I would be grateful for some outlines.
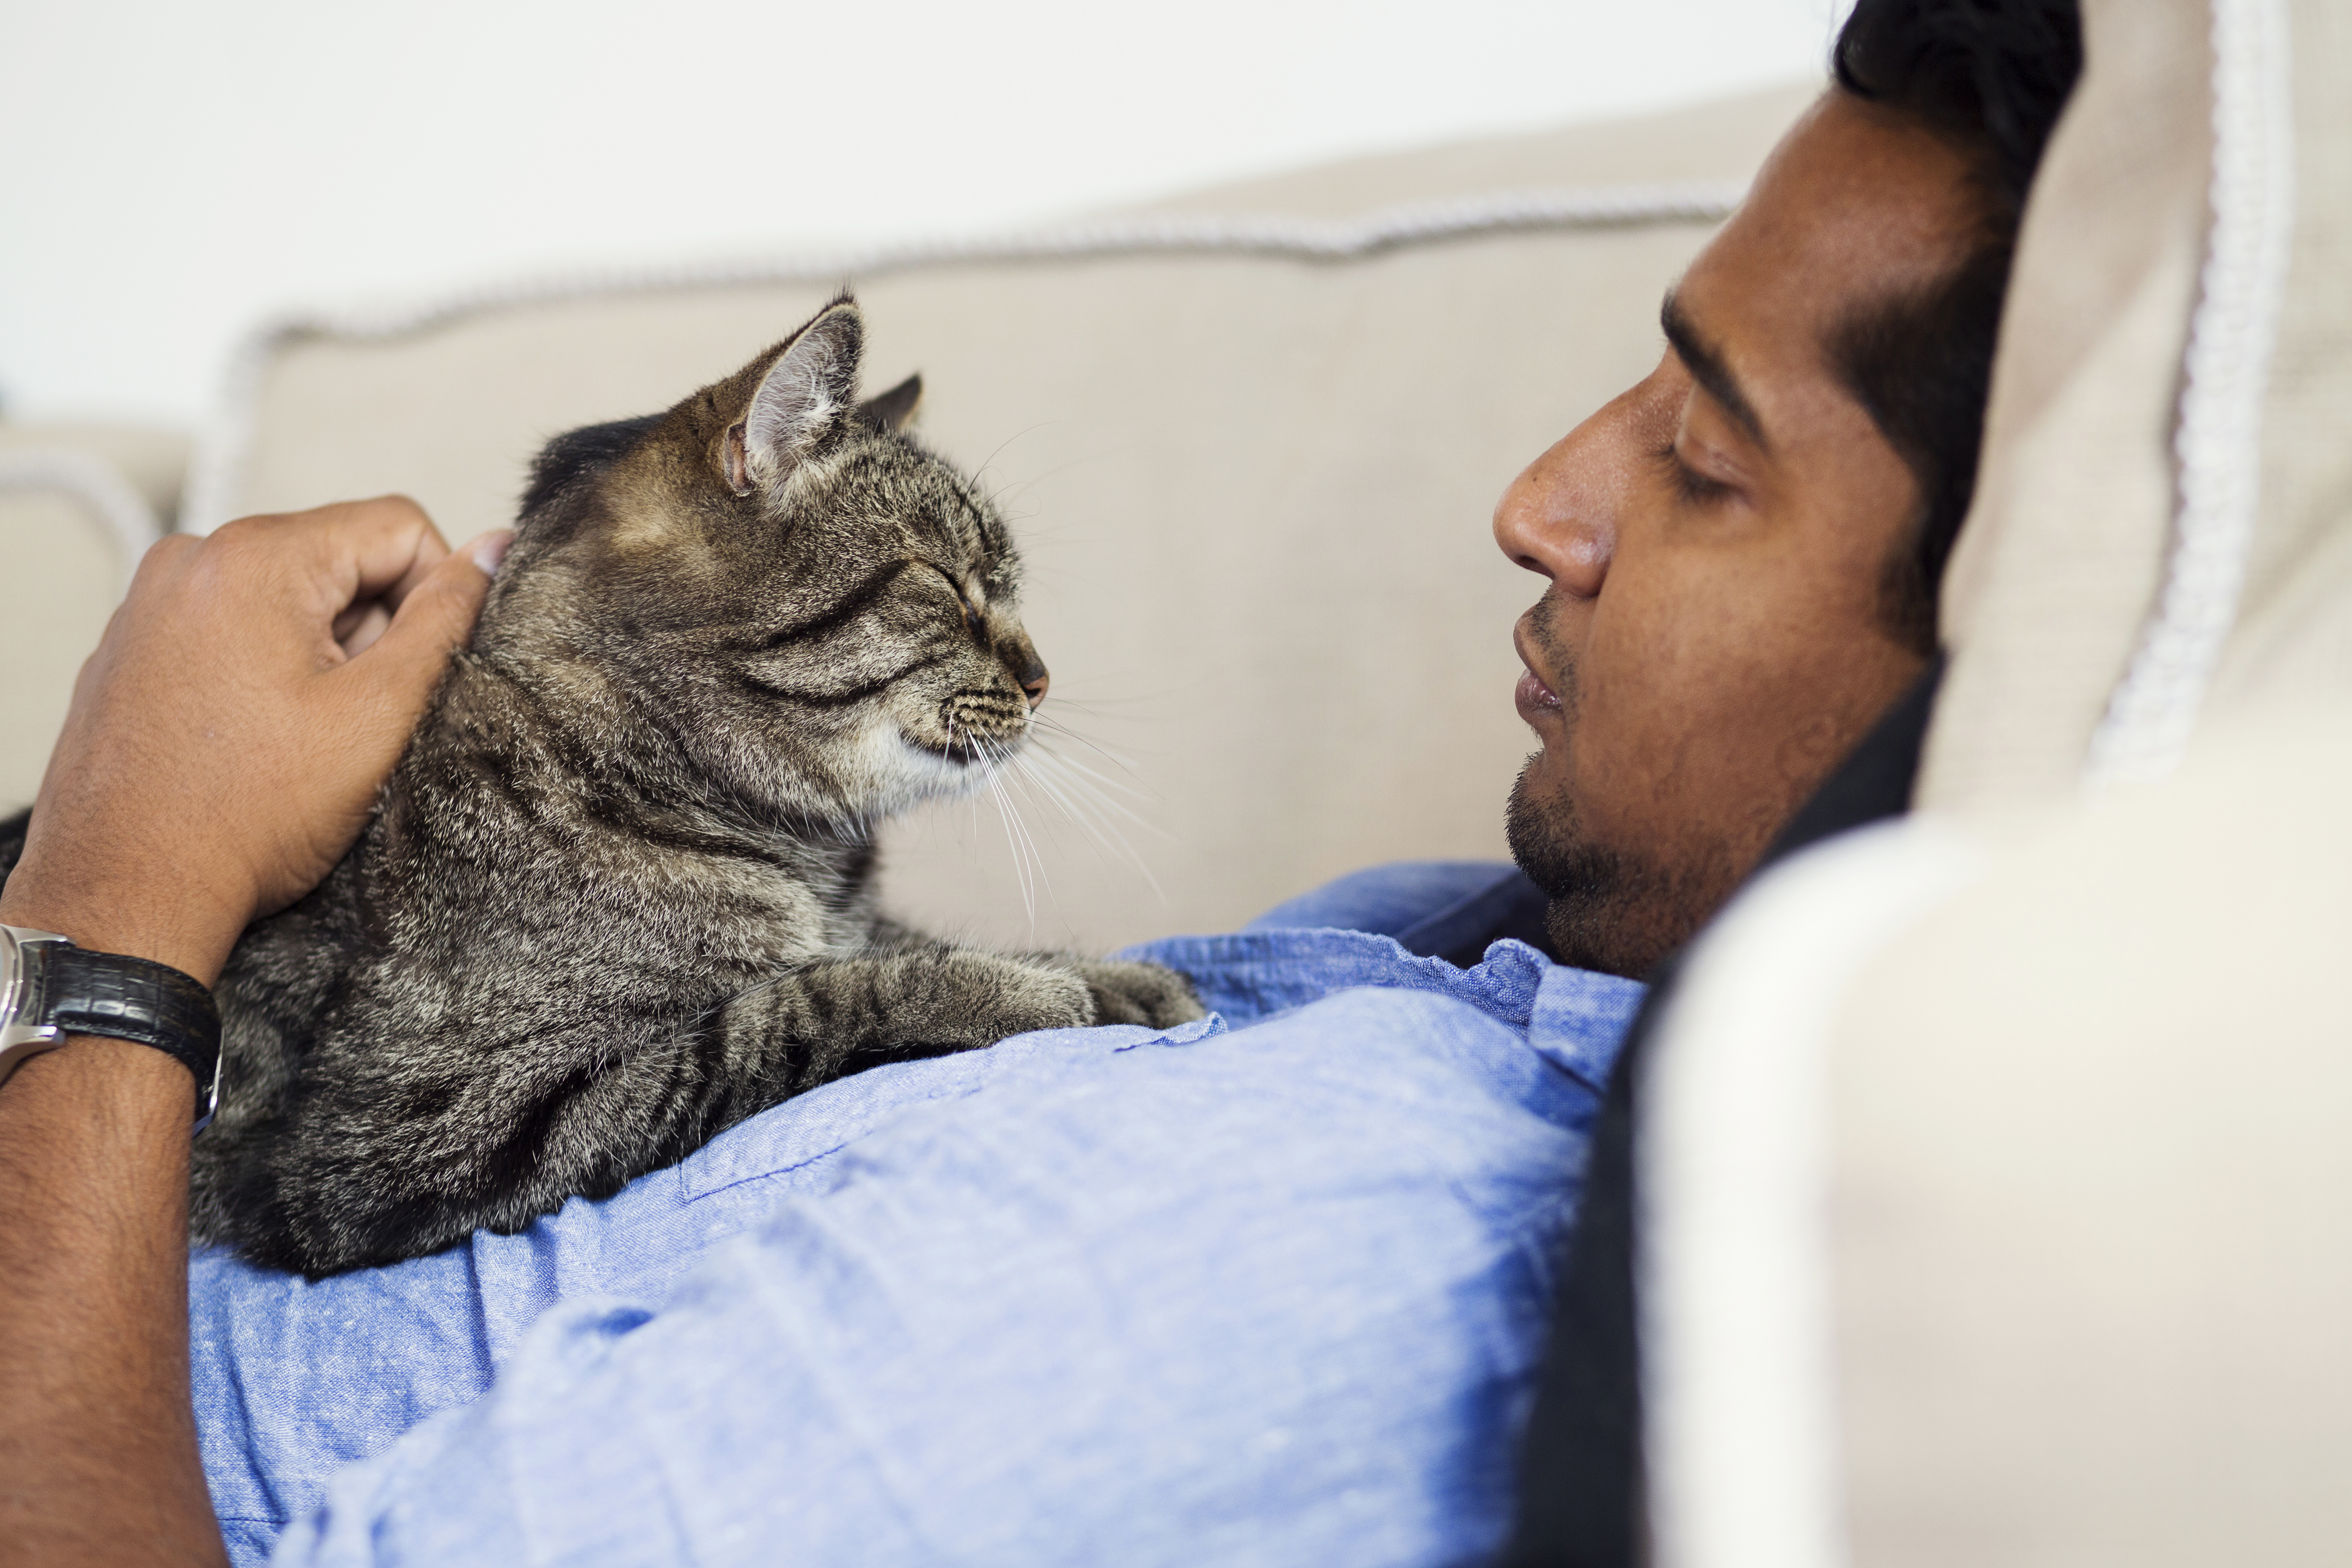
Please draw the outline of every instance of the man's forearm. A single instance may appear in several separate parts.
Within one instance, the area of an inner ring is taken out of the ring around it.
[[[189,1165],[196,1087],[186,1066],[148,1045],[79,1035],[23,1064],[0,1088],[0,1564],[221,1563],[226,1561],[197,1447],[189,1379],[186,1252]],[[93,952],[129,953],[167,964],[209,985],[237,931],[234,921],[164,879],[143,889],[144,899],[95,892],[89,875],[58,875],[21,863],[0,891],[0,921],[59,932]],[[47,859],[79,868],[69,840],[62,856],[53,841]]]
[[[188,1069],[154,1048],[110,1039],[79,1037],[22,1066],[0,1095],[0,1563],[218,1563],[226,1561],[203,1477],[189,1394],[185,1250],[192,1089]]]
[[[154,545],[79,679],[18,861],[0,891],[0,922],[59,933],[91,951],[147,958],[210,985],[243,928],[313,888],[350,847],[448,660],[478,615],[508,535],[488,536],[454,557],[414,503],[391,498],[231,523],[204,540],[177,534]],[[0,1564],[224,1563],[226,1556],[205,1487],[188,1384],[186,1211],[194,1092],[188,1068],[148,1046],[79,1036],[23,1065],[0,1089]]]

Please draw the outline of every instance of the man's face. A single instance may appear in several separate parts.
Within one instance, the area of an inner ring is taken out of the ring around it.
[[[1921,499],[1912,473],[1835,373],[1829,348],[1841,323],[1876,302],[1932,289],[1964,261],[1979,209],[1961,155],[1907,121],[1832,90],[1782,141],[1744,205],[1695,262],[1667,304],[1669,348],[1655,371],[1537,458],[1498,503],[1494,530],[1504,552],[1551,584],[1515,632],[1527,671],[1516,701],[1541,742],[1513,790],[1509,824],[1514,856],[1552,900],[1547,925],[1563,962],[1637,975],[1685,942],[1724,900],[1784,823],[1926,666],[1925,656],[1897,639],[1884,598],[1889,568],[1910,541]]]

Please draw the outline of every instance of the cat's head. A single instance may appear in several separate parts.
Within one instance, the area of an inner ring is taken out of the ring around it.
[[[973,483],[905,433],[921,388],[914,378],[862,404],[856,390],[864,331],[858,307],[844,294],[783,342],[659,416],[576,431],[552,441],[536,462],[512,551],[474,643],[478,656],[563,710],[568,728],[597,731],[614,754],[593,762],[646,787],[803,820],[863,821],[971,784],[1023,742],[1047,674],[1017,615],[1018,561],[1003,520]]]

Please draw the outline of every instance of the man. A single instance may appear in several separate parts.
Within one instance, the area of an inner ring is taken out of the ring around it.
[[[1779,174],[1801,182],[1812,170],[1818,205],[1840,202],[1840,181],[1867,177],[1861,157],[1836,158],[1834,132],[1807,147],[1807,132],[1843,123],[1850,149],[1893,158],[1899,137],[1927,138],[1957,162],[1957,178],[1907,215],[1884,205],[1875,234],[1848,243],[1895,242],[1906,222],[1946,236],[1927,274],[1906,276],[1893,254],[1864,276],[1876,279],[1822,298],[1804,273],[1806,263],[1836,276],[1836,226],[1782,235],[1734,219],[1668,302],[1667,332],[1700,392],[1687,401],[1675,459],[1693,428],[1713,432],[1734,407],[1730,469],[1775,477],[1808,466],[1791,458],[1759,458],[1770,412],[1733,381],[1740,358],[1676,331],[1675,310],[1711,279],[1748,268],[1744,342],[1763,360],[1774,342],[1799,364],[1809,358],[1852,393],[1916,481],[1897,550],[1880,558],[1879,603],[1889,638],[1925,659],[1934,645],[1934,591],[1969,503],[2000,307],[2027,189],[2082,63],[2080,20],[2074,4],[1864,4],[1843,29],[1833,56],[1838,89],[1781,146]],[[1651,1021],[1672,982],[1670,964],[1614,1066],[1584,1209],[1557,1311],[1553,1344],[1528,1434],[1513,1563],[1594,1568],[1638,1561],[1643,1531],[1639,1366],[1633,1281],[1633,1103]],[[1635,952],[1653,963],[1678,946],[1749,868],[1861,822],[1906,810],[1932,696],[1932,674],[1896,707],[1801,812],[1749,821],[1729,855],[1699,835],[1678,866],[1630,879],[1648,894],[1639,919],[1608,906],[1630,851],[1603,852],[1559,830],[1580,816],[1574,794],[1556,795],[1548,810],[1528,812],[1529,773],[1514,803],[1515,851],[1555,892],[1551,926],[1564,946],[1601,942],[1622,947],[1651,931],[1668,940]],[[1702,467],[1682,491],[1691,500],[1721,499],[1717,475]],[[1867,479],[1851,459],[1828,489],[1850,500]],[[1765,748],[1754,740],[1731,753],[1756,766]],[[1701,554],[1720,552],[1719,530],[1701,534]],[[1794,332],[1753,330],[1758,321],[1803,324]],[[1707,731],[1692,728],[1682,738],[1697,754]],[[1769,799],[1769,781],[1757,778],[1745,798]],[[1841,532],[1860,540],[1869,526],[1855,518]],[[1689,803],[1678,820],[1702,821],[1704,806]],[[1780,386],[1801,386],[1801,372],[1773,378]],[[1889,669],[1883,645],[1871,664]],[[1785,588],[1773,606],[1798,602]]]
[[[0,1088],[0,1552],[23,1561],[219,1560],[216,1511],[239,1552],[320,1561],[1456,1561],[1496,1547],[1510,1513],[1507,1452],[1532,1382],[1549,1279],[1602,1076],[1645,973],[1717,908],[1785,822],[1932,659],[1934,583],[1965,504],[2016,191],[1986,172],[1986,101],[1888,96],[1865,68],[1916,58],[1937,28],[2072,37],[2063,5],[1866,0],[1839,46],[1843,81],[1783,142],[1749,199],[1670,297],[1660,368],[1534,463],[1497,509],[1497,540],[1551,585],[1520,626],[1520,708],[1542,741],[1511,801],[1514,852],[1548,894],[1557,966],[1512,946],[1467,973],[1349,931],[1271,931],[1158,944],[1241,1029],[1073,1031],[866,1075],[780,1108],[604,1205],[577,1205],[530,1233],[310,1289],[212,1257],[196,1263],[198,1415],[189,1406],[182,1325],[186,1073],[145,1047],[81,1035]],[[448,557],[415,509],[387,502],[248,523],[157,550],[83,679],[0,918],[211,979],[243,924],[315,882],[342,850],[496,567],[494,543]],[[2012,47],[2058,85],[2000,133],[2037,153],[2073,68]],[[337,646],[338,616],[370,602],[394,612],[373,646]]]

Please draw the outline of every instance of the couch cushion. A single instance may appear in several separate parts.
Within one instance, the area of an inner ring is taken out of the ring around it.
[[[2326,4],[2086,0],[2086,71],[2053,142],[2025,221],[1994,380],[1979,493],[1944,587],[1945,628],[1955,655],[1928,751],[1921,800],[1954,810],[1998,809],[2067,795],[2083,781],[2159,777],[2182,758],[2205,725],[2280,702],[2342,701],[2352,695],[2352,447],[2341,437],[2352,393],[2352,306],[2341,283],[2352,233],[2352,139],[2333,68],[2352,43],[2352,18]],[[2210,38],[2237,39],[2219,71]],[[2217,110],[2211,83],[2238,84]]]

